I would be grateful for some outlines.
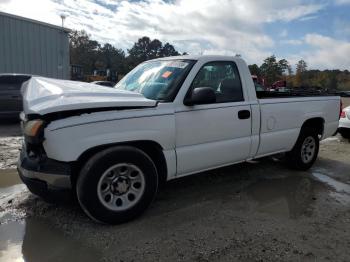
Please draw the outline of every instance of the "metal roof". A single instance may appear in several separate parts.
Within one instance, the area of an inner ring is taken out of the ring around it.
[[[72,30],[71,29],[55,25],[40,21],[28,18],[23,17],[8,13],[2,12],[0,10],[0,16],[5,16],[16,19],[33,23],[38,24],[49,27],[55,29],[62,30],[68,33]]]

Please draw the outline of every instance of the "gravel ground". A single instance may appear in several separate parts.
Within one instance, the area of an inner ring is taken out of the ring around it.
[[[322,142],[319,159],[311,170],[306,172],[291,171],[280,161],[270,158],[220,169],[173,181],[167,184],[160,192],[156,200],[143,216],[131,222],[117,226],[107,226],[94,223],[85,216],[76,203],[61,205],[48,204],[30,194],[22,185],[10,186],[8,181],[0,197],[0,260],[22,256],[25,261],[227,261],[349,261],[350,249],[350,143],[337,136]],[[10,168],[18,148],[19,138],[2,138],[0,142],[0,166]],[[10,178],[16,175],[14,170],[6,169],[0,174]]]
[[[18,158],[19,150],[21,146],[21,142],[22,140],[21,135],[21,131],[18,123],[13,122],[5,123],[0,124],[0,169],[12,169],[16,167],[16,163]]]
[[[20,137],[0,137],[0,169],[12,169],[16,167],[19,151],[21,144],[22,138]]]

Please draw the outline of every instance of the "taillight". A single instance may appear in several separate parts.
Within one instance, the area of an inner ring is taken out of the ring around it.
[[[340,116],[340,118],[346,118],[346,112],[343,110],[342,109]]]

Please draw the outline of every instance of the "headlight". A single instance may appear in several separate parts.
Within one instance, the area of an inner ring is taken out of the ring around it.
[[[42,120],[31,120],[24,123],[23,132],[26,138],[34,138],[39,139],[42,137],[44,126],[44,121]]]

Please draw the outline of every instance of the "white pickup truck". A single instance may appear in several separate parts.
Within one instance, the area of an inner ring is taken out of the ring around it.
[[[82,209],[92,218],[101,222],[113,224],[127,221],[141,214],[150,204],[156,195],[159,184],[165,181],[212,169],[269,155],[285,152],[290,166],[302,170],[309,169],[317,158],[320,140],[330,136],[338,129],[341,98],[334,96],[282,94],[255,91],[254,84],[246,63],[241,58],[224,56],[181,56],[153,60],[142,63],[129,73],[113,88],[104,87],[85,83],[34,77],[23,85],[24,111],[21,116],[23,123],[24,143],[18,164],[20,177],[32,192],[46,198],[64,191],[75,192]]]

